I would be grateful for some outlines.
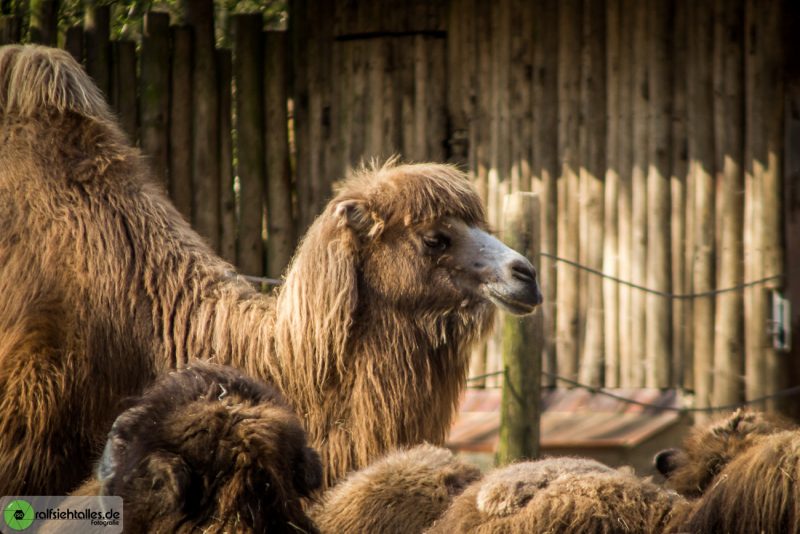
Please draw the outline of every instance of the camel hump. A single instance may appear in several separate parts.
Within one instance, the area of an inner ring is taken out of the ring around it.
[[[0,47],[0,117],[9,115],[32,116],[43,114],[61,114],[73,112],[92,119],[110,120],[112,116],[101,92],[81,66],[69,53],[58,49],[34,45],[9,45]]]

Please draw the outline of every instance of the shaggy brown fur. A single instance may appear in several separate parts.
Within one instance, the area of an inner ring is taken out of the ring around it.
[[[793,428],[793,424],[775,415],[739,409],[724,417],[694,428],[684,441],[682,449],[668,449],[657,454],[654,460],[656,468],[666,477],[668,486],[688,497],[699,497],[715,478],[731,460],[751,447],[761,436]]]
[[[197,362],[184,370],[164,375],[134,405],[119,416],[113,426],[96,477],[73,495],[113,495],[123,497],[125,532],[316,532],[313,524],[303,511],[303,500],[322,483],[322,468],[318,455],[306,445],[305,434],[299,421],[276,390],[245,376],[233,368]]]
[[[641,480],[629,473],[615,470],[591,460],[553,458],[541,461],[515,464],[492,473],[470,487],[454,500],[453,504],[428,532],[432,534],[470,533],[479,534],[510,534],[535,532],[572,534],[577,532],[608,533],[620,532],[649,534],[664,530],[668,524],[673,510],[684,501],[678,494],[666,491],[649,482]]]
[[[482,231],[485,216],[478,197],[463,174],[450,166],[429,164],[391,166],[365,171],[347,181],[304,238],[277,297],[262,296],[211,251],[188,226],[152,180],[138,152],[130,147],[89,78],[67,53],[47,48],[8,46],[0,54],[0,262],[0,493],[64,493],[85,477],[124,396],[139,394],[158,374],[197,358],[233,365],[277,386],[300,416],[314,445],[321,453],[328,483],[399,445],[443,442],[465,382],[470,347],[489,331],[496,304],[516,313],[529,313],[541,298],[531,265]]]
[[[678,530],[698,534],[745,534],[754,533],[775,534],[800,532],[800,434],[796,431],[785,431],[769,435],[759,436],[751,447],[730,461],[701,496],[693,505],[687,519]]]
[[[453,498],[481,476],[478,468],[464,463],[455,458],[450,451],[429,445],[423,445],[414,448],[393,453],[365,468],[354,473],[324,494],[322,503],[309,513],[322,533],[332,534],[347,533],[420,534],[444,513]]]

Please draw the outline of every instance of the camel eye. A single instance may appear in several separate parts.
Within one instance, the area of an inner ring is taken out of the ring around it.
[[[432,251],[442,252],[448,248],[450,244],[450,238],[444,234],[438,233],[428,235],[424,235],[422,239],[425,246]]]

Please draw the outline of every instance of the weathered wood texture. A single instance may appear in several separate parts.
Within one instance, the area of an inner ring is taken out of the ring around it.
[[[606,12],[604,3],[591,0],[584,0],[582,26],[580,101],[579,153],[580,162],[580,264],[601,272],[603,267],[604,245],[604,181],[606,169],[606,48]],[[603,281],[600,277],[583,270],[579,277],[582,311],[582,339],[579,372],[580,382],[599,387],[603,383],[604,363],[604,326]]]
[[[694,229],[692,257],[692,285],[694,293],[704,293],[714,289],[715,277],[715,219],[713,178],[715,173],[712,70],[713,32],[708,31],[712,23],[713,3],[709,0],[694,3],[690,8],[688,30],[689,38],[688,42],[687,111],[689,124],[688,133],[688,149],[691,179],[693,187],[692,196],[693,225]],[[714,296],[705,296],[693,299],[693,384],[696,406],[710,406],[713,383],[714,311]]]
[[[189,26],[174,26],[170,28],[171,66],[169,113],[169,190],[173,201],[178,209],[188,221],[192,221],[192,123],[193,119],[192,90],[193,32]]]
[[[267,246],[267,273],[269,277],[279,278],[288,265],[296,245],[294,230],[294,216],[292,208],[292,190],[290,164],[287,99],[288,81],[287,40],[284,32],[267,32],[265,42],[264,92],[266,180],[267,228],[268,235]]]
[[[219,97],[220,155],[219,160],[220,170],[219,195],[220,217],[220,255],[230,262],[236,264],[237,238],[237,201],[235,190],[233,147],[233,96],[232,92],[233,80],[233,62],[231,49],[218,49],[216,53],[217,67],[217,85]]]
[[[743,283],[742,245],[744,206],[743,156],[744,106],[742,80],[743,73],[744,19],[744,3],[740,1],[726,1],[716,0],[715,5],[714,47],[713,64],[715,160],[717,179],[717,200],[716,227],[718,234],[718,252],[717,283],[718,287],[731,287]],[[739,402],[744,398],[744,364],[743,299],[740,291],[717,294],[716,301],[715,330],[713,365],[715,370],[712,399],[715,404],[729,404]]]
[[[49,46],[55,46],[57,41],[58,19],[58,0],[30,0],[30,9],[29,36],[31,42],[37,43]]]
[[[237,14],[232,17],[234,39],[233,58],[233,70],[237,93],[236,104],[236,118],[238,165],[237,170],[240,187],[240,222],[239,226],[237,263],[246,273],[264,273],[264,251],[262,233],[263,227],[265,170],[264,147],[264,75],[262,20],[261,15]]]
[[[504,232],[502,200],[507,193],[531,190],[539,194],[543,340],[541,384],[556,386],[555,374],[606,387],[684,387],[700,407],[768,395],[788,382],[792,360],[774,350],[770,310],[771,289],[797,291],[795,260],[784,249],[794,234],[795,174],[798,81],[792,23],[800,9],[785,0],[676,0],[511,0],[353,1],[291,0],[288,32],[265,33],[259,15],[250,16],[250,41],[236,43],[236,57],[214,46],[213,1],[189,1],[186,26],[169,26],[165,14],[148,14],[141,47],[129,41],[109,41],[109,7],[88,2],[83,24],[68,28],[62,44],[98,82],[131,141],[140,146],[182,212],[216,249],[247,274],[281,276],[298,238],[329,199],[335,183],[360,165],[397,156],[406,161],[450,161],[464,168],[485,202],[491,228]],[[39,13],[56,1],[40,0],[31,26],[5,8],[0,16],[0,43],[42,39]],[[502,370],[502,329],[472,355],[471,374]],[[788,275],[738,291],[715,291],[782,274]],[[474,384],[499,387],[504,379],[493,375]]]
[[[647,77],[648,96],[647,153],[647,223],[646,284],[649,288],[662,293],[671,293],[671,200],[670,180],[671,176],[671,119],[672,107],[671,74],[672,1],[668,0],[649,0],[648,10]],[[649,293],[646,298],[645,383],[647,387],[665,388],[671,386],[672,301],[659,294]]]
[[[498,464],[503,465],[523,459],[535,459],[539,453],[539,432],[541,365],[540,353],[543,347],[542,314],[541,309],[526,317],[505,316],[503,323],[503,363],[506,374],[502,393],[500,435],[497,455]],[[535,258],[540,246],[540,228],[539,199],[536,193],[515,192],[506,196],[504,204],[504,225],[503,238],[508,245],[524,255]]]
[[[110,5],[97,5],[93,2],[87,2],[84,14],[84,50],[86,70],[106,97],[110,94],[110,63],[109,59],[110,49],[109,43],[110,25]]]
[[[220,189],[219,136],[219,99],[217,87],[217,76],[216,57],[214,47],[214,6],[212,0],[193,0],[188,3],[187,22],[194,30],[194,56],[192,85],[193,117],[193,142],[192,151],[193,183],[192,224],[214,249],[219,249],[219,233],[220,209],[218,194]]]
[[[152,12],[145,15],[143,36],[140,57],[140,103],[139,110],[140,144],[143,150],[148,156],[148,161],[155,176],[164,186],[168,187],[169,151],[169,132],[167,127],[169,114],[170,56],[164,52],[169,50],[169,14]]]

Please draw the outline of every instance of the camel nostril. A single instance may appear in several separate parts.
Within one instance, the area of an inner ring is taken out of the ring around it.
[[[536,275],[535,271],[531,265],[520,261],[516,261],[511,265],[511,270],[513,278],[527,284],[534,283],[536,279]]]

